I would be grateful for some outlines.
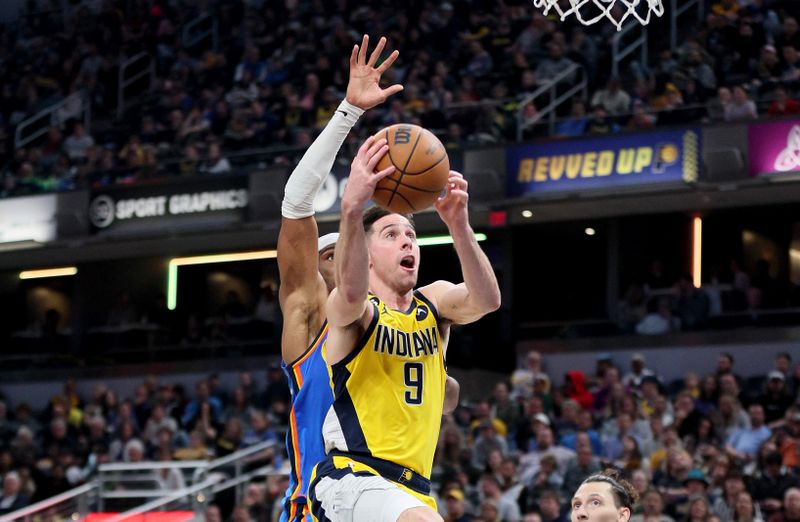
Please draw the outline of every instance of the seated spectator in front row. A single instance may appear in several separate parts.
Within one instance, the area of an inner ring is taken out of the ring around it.
[[[10,471],[4,476],[3,483],[2,497],[0,497],[0,515],[7,514],[22,508],[28,505],[29,501],[28,497],[21,492],[21,479],[19,474],[15,471]]]

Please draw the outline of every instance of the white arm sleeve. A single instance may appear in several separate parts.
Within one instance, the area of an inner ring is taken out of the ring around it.
[[[317,193],[324,183],[333,166],[337,154],[347,135],[364,110],[343,100],[327,125],[305,153],[287,181],[282,206],[282,216],[291,219],[299,219],[315,215],[313,203]]]

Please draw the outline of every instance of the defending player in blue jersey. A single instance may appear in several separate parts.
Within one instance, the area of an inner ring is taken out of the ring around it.
[[[306,491],[313,466],[325,456],[322,438],[322,422],[333,400],[324,358],[324,342],[327,332],[325,317],[325,304],[328,294],[333,287],[333,249],[336,239],[334,234],[317,239],[318,230],[314,215],[314,198],[331,170],[337,153],[350,130],[364,111],[381,103],[388,97],[402,90],[402,85],[393,85],[384,89],[379,86],[380,77],[395,61],[399,53],[395,51],[376,67],[386,41],[383,37],[367,59],[368,38],[365,34],[360,46],[356,44],[351,52],[349,81],[346,96],[325,128],[306,152],[288,180],[282,205],[282,222],[278,240],[278,263],[281,281],[279,299],[284,319],[281,344],[283,365],[292,389],[292,407],[287,438],[287,449],[291,465],[290,483],[283,500],[282,522],[306,520]]]

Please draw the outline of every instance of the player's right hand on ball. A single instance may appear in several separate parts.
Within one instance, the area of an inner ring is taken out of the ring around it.
[[[388,151],[387,141],[383,139],[376,140],[372,135],[362,145],[352,163],[350,172],[342,198],[342,206],[350,205],[361,209],[373,195],[377,182],[395,172],[395,167],[392,165],[376,173],[375,168],[378,163]]]

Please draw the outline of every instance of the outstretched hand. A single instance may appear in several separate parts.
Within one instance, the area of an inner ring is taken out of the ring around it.
[[[346,98],[348,102],[364,110],[371,108],[383,102],[390,96],[403,90],[403,86],[398,84],[393,85],[384,89],[380,87],[381,75],[392,65],[399,55],[397,50],[393,51],[377,68],[375,66],[386,43],[386,38],[382,36],[367,61],[367,51],[369,40],[368,35],[364,35],[361,45],[354,45],[350,59],[350,69],[349,80],[346,93]]]

